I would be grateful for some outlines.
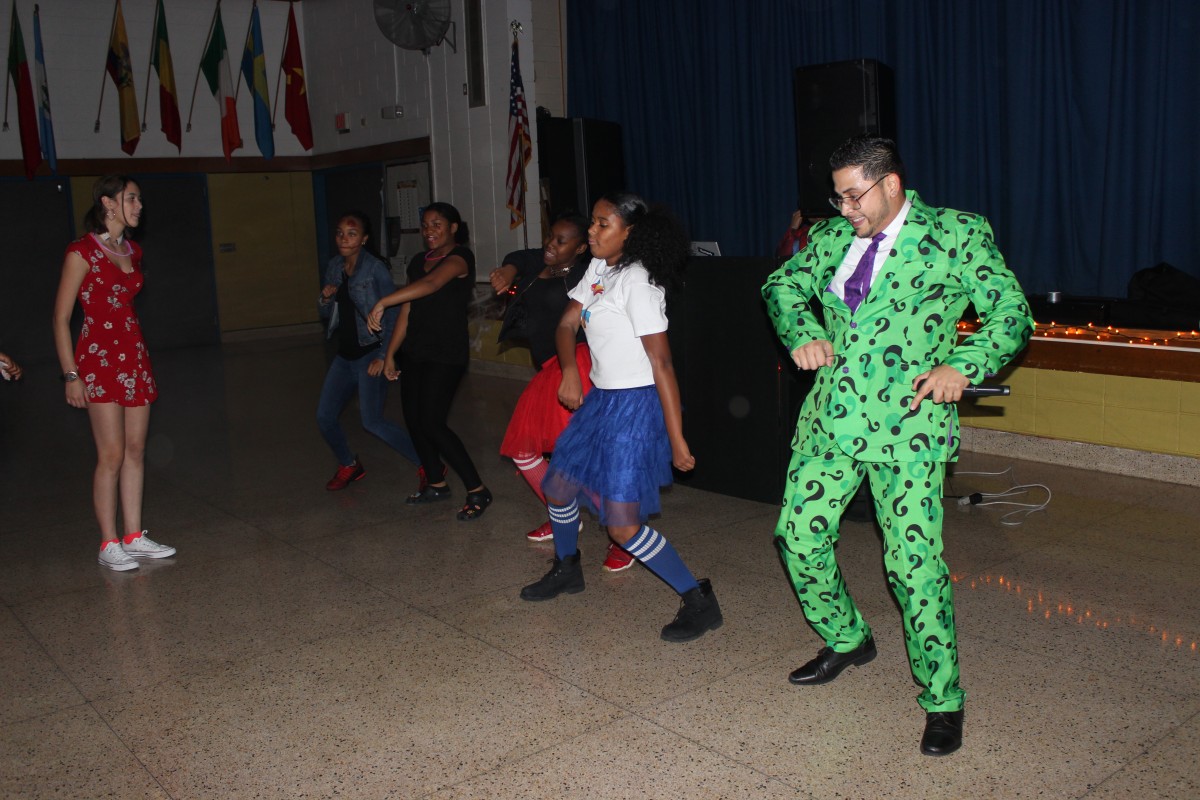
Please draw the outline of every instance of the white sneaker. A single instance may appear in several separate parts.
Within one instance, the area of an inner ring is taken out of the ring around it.
[[[109,542],[99,552],[98,563],[115,571],[124,571],[138,569],[138,563],[128,555],[119,542],[114,540]]]
[[[163,558],[172,556],[176,554],[176,548],[156,543],[146,535],[146,531],[142,531],[140,535],[131,542],[122,545],[124,552],[134,558]]]

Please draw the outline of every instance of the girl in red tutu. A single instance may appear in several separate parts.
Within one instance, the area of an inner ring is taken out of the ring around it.
[[[500,342],[518,340],[528,344],[538,372],[519,398],[501,446],[501,454],[512,459],[542,504],[546,502],[540,486],[548,468],[544,455],[553,452],[557,439],[571,418],[571,412],[557,398],[562,374],[555,348],[555,331],[568,303],[568,293],[580,282],[590,258],[587,241],[588,220],[577,214],[563,214],[555,221],[544,248],[511,252],[490,275],[491,284],[498,295],[508,292],[512,294],[499,335]],[[585,395],[590,389],[590,354],[581,329],[575,342],[575,359]],[[611,542],[602,568],[614,572],[632,567],[633,558]],[[525,536],[531,541],[545,541],[554,538],[549,519]]]

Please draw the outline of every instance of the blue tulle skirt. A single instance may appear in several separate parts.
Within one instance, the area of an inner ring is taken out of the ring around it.
[[[547,497],[566,502],[574,499],[597,515],[601,524],[612,526],[639,525],[661,510],[659,490],[673,483],[671,450],[657,389],[652,385],[630,389],[607,390],[594,387],[559,438],[542,487]]]

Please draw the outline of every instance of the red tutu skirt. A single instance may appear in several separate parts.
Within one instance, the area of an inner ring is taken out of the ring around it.
[[[555,355],[547,360],[519,397],[500,449],[501,455],[512,458],[522,455],[552,453],[558,438],[571,419],[572,413],[557,398],[562,375],[558,359]],[[585,342],[576,345],[575,357],[585,397],[592,387],[590,376],[591,362],[590,351]]]

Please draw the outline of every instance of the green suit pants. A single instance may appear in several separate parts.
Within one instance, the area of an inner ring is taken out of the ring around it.
[[[787,476],[782,509],[775,535],[783,561],[808,622],[834,652],[849,652],[862,644],[872,633],[850,596],[834,555],[842,513],[864,478],[868,477],[877,517],[883,532],[883,557],[888,583],[902,613],[907,654],[914,679],[923,688],[917,703],[928,712],[960,711],[965,695],[960,686],[951,579],[942,557],[942,495],[946,464],[942,462],[861,462],[836,449],[813,457],[794,452]]]

